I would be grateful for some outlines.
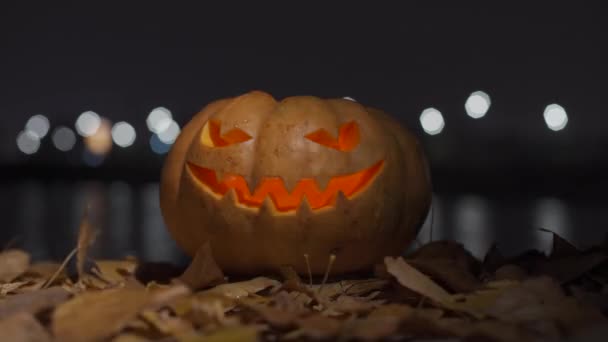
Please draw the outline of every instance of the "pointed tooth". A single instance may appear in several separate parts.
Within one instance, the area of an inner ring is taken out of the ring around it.
[[[340,190],[339,190],[336,195],[334,205],[336,209],[336,210],[347,211],[349,206],[349,201],[345,194]]]
[[[301,200],[299,207],[296,210],[296,214],[300,217],[307,218],[305,217],[310,217],[312,214],[312,209],[308,200],[306,196],[304,195]]]
[[[323,192],[327,187],[328,184],[332,177],[328,175],[321,175],[315,177],[315,182],[316,182],[319,189],[319,190]]]
[[[262,216],[273,216],[273,215],[276,210],[274,204],[271,199],[270,196],[266,196],[259,210],[259,215]]]
[[[234,188],[230,188],[224,195],[221,201],[225,203],[229,203],[233,205],[237,203],[238,203],[238,196],[235,189]]]

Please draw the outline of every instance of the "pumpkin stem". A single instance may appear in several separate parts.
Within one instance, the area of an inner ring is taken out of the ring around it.
[[[318,291],[318,294],[320,294],[323,287],[327,281],[332,267],[335,261],[336,257],[336,255],[334,254],[330,254],[328,263],[323,279]]]
[[[309,261],[309,255],[306,253],[303,255],[306,263],[309,280],[309,284],[312,289],[313,282],[312,278],[312,274]]]

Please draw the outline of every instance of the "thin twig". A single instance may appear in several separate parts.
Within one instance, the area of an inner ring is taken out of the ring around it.
[[[74,256],[77,252],[79,248],[76,247],[69,253],[60,266],[50,278],[45,282],[41,288],[43,289],[48,287],[59,275],[66,267],[68,263]]]

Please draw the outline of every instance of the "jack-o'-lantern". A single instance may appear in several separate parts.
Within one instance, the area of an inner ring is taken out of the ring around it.
[[[250,274],[275,270],[282,265],[291,265],[300,273],[322,274],[325,270],[330,255],[336,255],[331,274],[369,269],[386,255],[397,255],[403,252],[415,237],[428,212],[431,198],[430,179],[422,149],[412,134],[385,113],[346,99],[323,99],[311,96],[295,96],[278,101],[264,92],[255,91],[235,98],[219,100],[208,105],[185,126],[166,159],[162,173],[161,206],[168,229],[179,245],[192,256],[201,245],[209,242],[218,265],[227,273]]]

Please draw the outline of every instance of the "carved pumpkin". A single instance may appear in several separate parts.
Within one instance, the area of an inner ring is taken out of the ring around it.
[[[331,273],[341,273],[368,269],[387,255],[399,255],[415,237],[427,214],[431,199],[430,180],[423,152],[413,135],[383,112],[346,99],[322,99],[310,96],[289,97],[279,102],[266,93],[256,91],[234,98],[219,100],[208,105],[185,126],[166,159],[162,174],[161,207],[168,228],[179,245],[191,255],[205,242],[210,242],[215,259],[225,272],[247,274],[274,270],[281,265],[290,264],[300,273],[308,272],[304,254],[308,254],[312,274],[323,274],[331,254],[337,256]]]

